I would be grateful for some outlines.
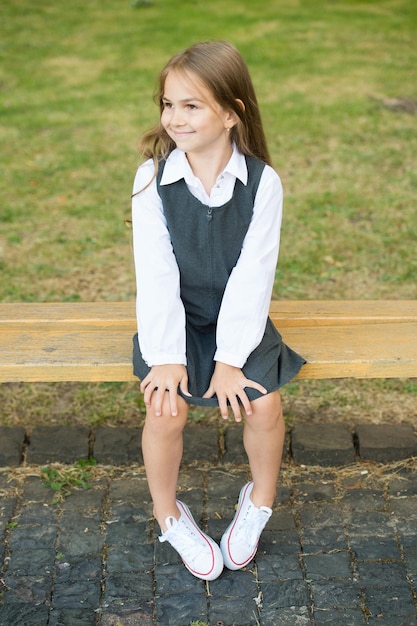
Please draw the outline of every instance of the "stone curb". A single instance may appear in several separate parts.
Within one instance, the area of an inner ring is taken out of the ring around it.
[[[42,465],[57,462],[70,464],[82,458],[95,458],[99,464],[110,465],[143,464],[141,448],[141,429],[125,427],[101,427],[94,431],[78,426],[36,426],[29,436],[22,426],[12,427],[0,427],[0,467],[17,467],[25,463]],[[287,434],[284,458],[300,465],[316,465],[326,467],[336,467],[351,464],[357,461],[385,463],[400,461],[417,455],[417,437],[412,425],[404,423],[399,425],[384,424],[358,425],[352,434],[345,426],[338,424],[298,424],[292,427]],[[231,425],[222,431],[216,428],[188,425],[184,432],[184,466],[203,461],[212,465],[245,464],[247,460],[242,441],[242,430],[240,425]]]

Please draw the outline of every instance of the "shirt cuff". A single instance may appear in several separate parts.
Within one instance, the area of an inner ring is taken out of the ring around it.
[[[178,354],[159,353],[154,355],[144,356],[144,359],[147,365],[150,367],[157,365],[161,365],[176,364],[186,365],[187,363],[186,357],[184,355]]]
[[[225,352],[221,350],[217,350],[214,356],[214,361],[218,361],[234,367],[241,368],[246,363],[247,357],[243,357],[240,355]]]

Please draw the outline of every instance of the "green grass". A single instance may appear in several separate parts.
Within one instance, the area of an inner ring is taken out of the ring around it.
[[[90,489],[93,469],[96,465],[95,459],[80,459],[73,466],[67,467],[63,467],[58,465],[46,466],[41,469],[41,478],[44,485],[52,490],[55,494],[51,504],[57,504],[72,494],[74,489]]]
[[[257,90],[272,155],[285,187],[285,210],[280,258],[273,296],[280,299],[415,299],[417,295],[417,223],[415,216],[417,181],[417,108],[407,112],[391,107],[393,99],[417,100],[415,33],[417,29],[417,9],[414,0],[294,0],[257,3],[247,0],[182,1],[76,0],[64,4],[48,0],[3,0],[0,9],[0,194],[0,301],[42,301],[133,300],[135,288],[129,230],[124,224],[130,213],[130,193],[138,159],[136,147],[139,134],[155,122],[157,110],[151,99],[157,73],[170,55],[198,40],[227,38],[239,47],[248,62]],[[71,403],[88,421],[122,420],[140,404],[131,385],[71,387]],[[11,386],[0,389],[3,407],[40,392]],[[47,407],[60,416],[54,385],[41,392]],[[12,423],[21,418],[4,410],[2,419]],[[81,406],[80,397],[96,396],[89,407]]]

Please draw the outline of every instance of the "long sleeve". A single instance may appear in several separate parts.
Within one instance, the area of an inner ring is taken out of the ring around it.
[[[137,295],[136,305],[139,341],[144,360],[149,366],[161,364],[176,363],[186,364],[185,343],[185,312],[180,296],[180,286],[179,273],[155,181],[146,187],[152,177],[154,167],[152,161],[148,161],[138,169],[134,184],[132,206],[133,244],[136,277]]]
[[[229,278],[223,298],[217,325],[217,349],[214,359],[238,367],[242,367],[250,354],[259,344],[263,336],[269,311],[270,300],[274,282],[279,249],[280,232],[282,217],[282,205],[283,195],[281,181],[273,169],[266,166],[262,175],[256,196],[252,220],[243,245],[239,259]]]

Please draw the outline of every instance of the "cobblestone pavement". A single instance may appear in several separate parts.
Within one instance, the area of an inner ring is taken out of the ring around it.
[[[224,571],[218,579],[207,584],[188,573],[171,547],[158,541],[159,530],[152,517],[149,496],[138,445],[138,434],[121,429],[107,429],[96,440],[95,456],[102,456],[101,463],[91,470],[90,489],[74,489],[54,505],[56,494],[40,479],[42,464],[29,463],[28,444],[37,443],[25,441],[24,461],[0,469],[0,561],[3,565],[0,586],[0,626],[191,626],[305,626],[409,626],[417,624],[417,459],[401,459],[384,463],[356,459],[341,465],[337,449],[332,464],[327,443],[323,442],[325,464],[314,465],[297,464],[287,452],[281,476],[274,513],[261,538],[256,560],[239,572]],[[186,432],[186,452],[180,476],[179,494],[208,533],[218,541],[233,515],[238,494],[249,475],[240,441],[240,429],[230,429],[219,453],[217,435],[209,429],[193,428]],[[43,431],[43,444],[51,478],[57,455],[64,455],[70,437]],[[111,449],[114,453],[139,457],[110,465]],[[3,449],[8,436],[16,434],[0,432]],[[394,441],[385,442],[392,449]]]

